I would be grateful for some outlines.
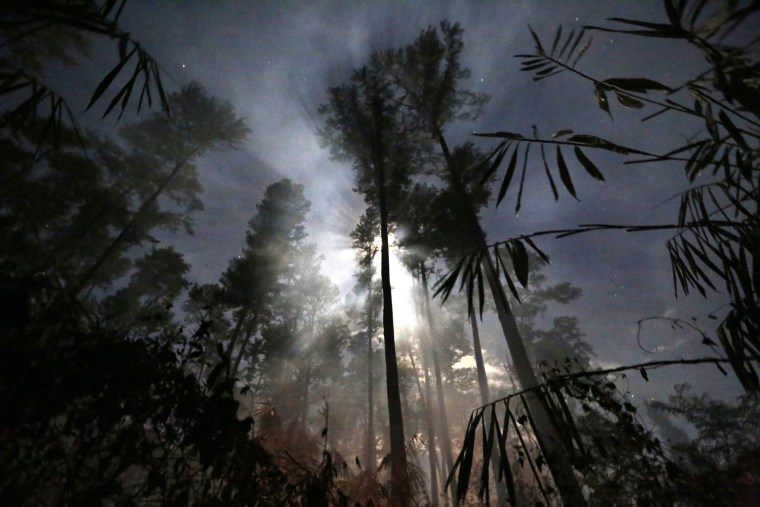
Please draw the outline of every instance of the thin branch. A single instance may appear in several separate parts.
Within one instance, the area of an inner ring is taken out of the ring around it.
[[[669,366],[680,365],[718,364],[729,363],[730,359],[716,358],[697,358],[695,359],[663,360],[646,362],[599,370],[584,371],[566,374],[551,378],[545,383],[513,393],[507,396],[494,400],[487,404],[473,410],[473,414],[477,411],[484,410],[488,407],[503,402],[507,402],[512,398],[520,396],[532,391],[544,388],[551,385],[560,385],[569,380],[591,377],[634,370],[651,370]],[[754,357],[746,356],[741,358],[742,361],[747,361],[760,362],[760,359]]]

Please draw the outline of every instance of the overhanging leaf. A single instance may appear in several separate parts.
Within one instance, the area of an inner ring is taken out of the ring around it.
[[[622,94],[616,92],[616,97],[619,103],[625,107],[636,109],[640,109],[644,107],[644,103],[628,95]]]
[[[719,117],[721,122],[731,136],[736,142],[740,146],[744,149],[750,149],[740,131],[730,119],[723,109],[719,113]]]
[[[505,176],[503,180],[498,194],[497,199],[496,205],[498,206],[505,196],[514,174],[516,167],[518,147],[515,147],[506,172]]]
[[[650,90],[667,91],[668,93],[672,89],[654,80],[644,78],[611,78],[603,81],[603,83],[611,87],[619,88],[628,91],[645,93]]]
[[[89,110],[108,88],[116,77],[131,58],[133,54],[138,50],[136,46],[125,58],[121,59],[119,63],[103,78],[94,91],[86,110]]]
[[[600,108],[611,116],[611,112],[609,106],[608,100],[605,91],[602,87],[597,85],[595,88],[595,95],[597,99],[598,104]]]
[[[582,134],[578,134],[570,137],[568,141],[581,144],[584,144],[591,147],[603,149],[617,153],[623,154],[640,153],[636,150],[619,145],[595,136]]]
[[[516,276],[523,287],[527,288],[529,272],[529,260],[527,252],[523,244],[518,240],[514,240],[510,243],[511,245],[512,260],[514,267]]]
[[[545,54],[545,52],[539,39],[535,32],[529,24],[529,30],[533,38],[536,45],[536,51],[540,54]]]
[[[558,145],[556,149],[557,161],[558,167],[561,180],[568,191],[573,197],[577,199],[576,192],[569,172],[560,148]]]
[[[576,146],[574,149],[576,157],[581,163],[588,173],[594,178],[601,181],[605,181],[603,175],[593,163],[586,156],[582,151],[580,147]]]
[[[549,182],[553,196],[556,202],[559,198],[556,186],[549,167],[546,157],[544,145],[542,143],[540,148],[542,160],[547,178]]]

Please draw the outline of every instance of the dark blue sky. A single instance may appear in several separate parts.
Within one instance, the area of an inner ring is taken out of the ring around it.
[[[410,43],[419,31],[444,19],[460,22],[465,30],[463,64],[471,70],[470,89],[492,95],[479,122],[459,125],[449,133],[453,144],[468,140],[472,131],[508,130],[530,135],[533,124],[543,136],[566,127],[655,152],[665,150],[698,131],[699,126],[673,116],[641,124],[643,113],[612,104],[613,120],[596,106],[592,85],[568,73],[535,84],[512,55],[533,51],[528,24],[549,43],[560,23],[567,30],[587,24],[603,24],[611,16],[656,20],[662,19],[661,2],[557,1],[462,2],[380,1],[194,1],[152,2],[131,0],[121,24],[160,62],[172,88],[196,79],[217,96],[230,101],[253,130],[248,142],[238,152],[217,154],[202,164],[205,210],[196,216],[196,236],[167,238],[185,252],[198,282],[213,282],[241,247],[246,226],[267,185],[285,176],[305,185],[312,206],[309,235],[326,256],[324,269],[345,292],[352,284],[352,258],[347,235],[363,210],[363,199],[352,191],[352,171],[329,160],[315,134],[320,121],[317,111],[329,87],[344,82],[372,51]],[[553,282],[567,281],[582,288],[585,296],[560,311],[577,317],[604,367],[643,361],[710,355],[698,335],[671,330],[669,325],[650,323],[642,334],[645,345],[657,353],[645,354],[636,343],[637,320],[662,315],[688,320],[695,315],[710,333],[714,324],[706,315],[723,304],[725,296],[712,294],[707,302],[697,295],[675,300],[665,243],[670,233],[597,232],[561,240],[545,238],[539,242],[553,262],[546,272]],[[625,166],[620,158],[588,152],[607,177],[604,184],[574,170],[579,202],[564,193],[555,204],[540,166],[533,165],[519,216],[515,215],[513,193],[497,210],[492,207],[481,213],[491,241],[529,232],[595,222],[637,224],[672,222],[676,217],[678,201],[662,202],[688,185],[681,168],[674,165]],[[704,68],[701,57],[679,43],[627,38],[598,32],[579,69],[597,78],[645,76],[673,86]],[[736,390],[736,380],[723,377],[715,368],[676,368],[652,374],[652,383],[643,387],[642,396],[685,381],[721,392]],[[486,326],[486,339],[495,357],[502,354],[503,340]],[[476,138],[475,142],[485,149],[495,143]]]

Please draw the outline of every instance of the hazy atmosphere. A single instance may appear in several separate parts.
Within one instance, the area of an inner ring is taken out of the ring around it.
[[[46,0],[32,6],[12,0],[0,13],[0,213],[3,395],[13,412],[0,427],[0,504],[434,505],[704,505],[742,505],[758,491],[758,302],[758,159],[760,108],[756,2],[700,1],[344,1]]]
[[[346,293],[352,287],[353,255],[348,235],[366,206],[361,195],[351,191],[355,184],[350,167],[330,160],[328,149],[321,147],[317,133],[322,120],[316,110],[326,101],[328,88],[343,83],[374,51],[406,45],[424,29],[445,20],[460,23],[465,32],[461,64],[471,72],[466,88],[491,95],[479,120],[451,125],[451,137],[458,142],[473,141],[485,151],[497,143],[470,137],[471,132],[512,131],[530,135],[533,124],[544,137],[567,127],[654,152],[670,148],[699,130],[698,122],[673,124],[668,117],[643,124],[639,121],[652,112],[632,110],[613,103],[614,120],[596,107],[592,86],[567,73],[535,84],[530,73],[521,73],[514,55],[531,51],[534,45],[528,27],[550,40],[557,28],[602,24],[606,18],[659,19],[665,15],[660,1],[612,4],[608,2],[486,2],[470,4],[462,2],[317,2],[306,6],[301,2],[222,2],[212,8],[201,2],[163,2],[147,6],[133,0],[125,11],[121,24],[153,54],[176,87],[195,79],[216,96],[231,102],[253,131],[238,151],[215,154],[200,170],[205,210],[195,215],[195,236],[165,238],[186,254],[196,281],[206,283],[217,280],[229,259],[242,248],[245,226],[268,185],[285,176],[302,185],[313,206],[306,222],[310,238],[325,257],[323,271]],[[583,290],[583,297],[562,310],[578,318],[602,365],[709,355],[698,334],[677,334],[668,324],[648,323],[642,334],[643,346],[658,353],[646,356],[636,344],[637,320],[657,316],[703,319],[725,306],[726,298],[714,293],[707,302],[697,294],[675,299],[665,242],[673,233],[668,231],[640,233],[602,232],[560,240],[541,238],[540,245],[552,260],[546,275],[556,282],[567,281]],[[488,237],[492,241],[535,231],[570,228],[587,223],[654,224],[671,222],[680,205],[673,195],[684,189],[685,179],[680,167],[667,164],[624,166],[621,157],[601,155],[598,165],[604,169],[607,184],[582,176],[576,182],[579,201],[566,194],[555,203],[541,170],[528,171],[522,210],[515,216],[513,194],[497,209],[492,202],[481,214]],[[646,76],[668,84],[679,83],[703,69],[703,57],[683,44],[664,45],[659,41],[597,33],[582,64],[596,78]],[[712,367],[706,367],[699,389],[739,387]],[[669,390],[683,372],[675,370],[659,374]],[[94,74],[92,84],[96,84],[102,74]],[[501,337],[493,345],[504,348]]]

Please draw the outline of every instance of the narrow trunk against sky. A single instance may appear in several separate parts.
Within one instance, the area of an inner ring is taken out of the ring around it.
[[[472,312],[469,317],[472,332],[473,344],[473,351],[476,364],[476,370],[481,402],[481,405],[486,405],[490,400],[490,394],[480,341],[478,324],[477,323],[477,316],[475,312]]]
[[[231,358],[235,347],[239,338],[244,322],[246,319],[249,312],[249,307],[245,305],[241,310],[227,348],[225,352],[227,357]]]
[[[245,331],[245,335],[238,352],[236,359],[232,365],[230,372],[230,377],[235,377],[238,371],[243,358],[245,354],[245,350],[248,346],[255,334],[258,327],[258,311],[256,311],[248,322],[247,327],[244,321],[243,324]],[[250,355],[250,356],[255,364],[257,352],[254,350]],[[230,346],[230,352],[232,349],[232,343]],[[232,337],[236,339],[238,337]]]
[[[125,239],[134,228],[138,220],[142,218],[148,208],[153,205],[168,185],[185,165],[191,156],[180,161],[176,162],[174,167],[167,177],[163,179],[157,188],[141,205],[129,221],[90,267],[82,276],[70,291],[68,295],[71,299],[75,299],[83,289],[87,286],[102,267],[118,249],[122,244]]]
[[[390,278],[388,229],[388,209],[385,183],[384,164],[381,156],[383,152],[380,139],[376,139],[375,152],[375,169],[377,176],[378,205],[380,217],[381,247],[381,276],[383,299],[383,327],[386,376],[391,454],[391,473],[392,481],[391,498],[393,505],[401,507],[408,505],[411,495],[411,490],[407,467],[403,421],[395,342],[391,285]]]

